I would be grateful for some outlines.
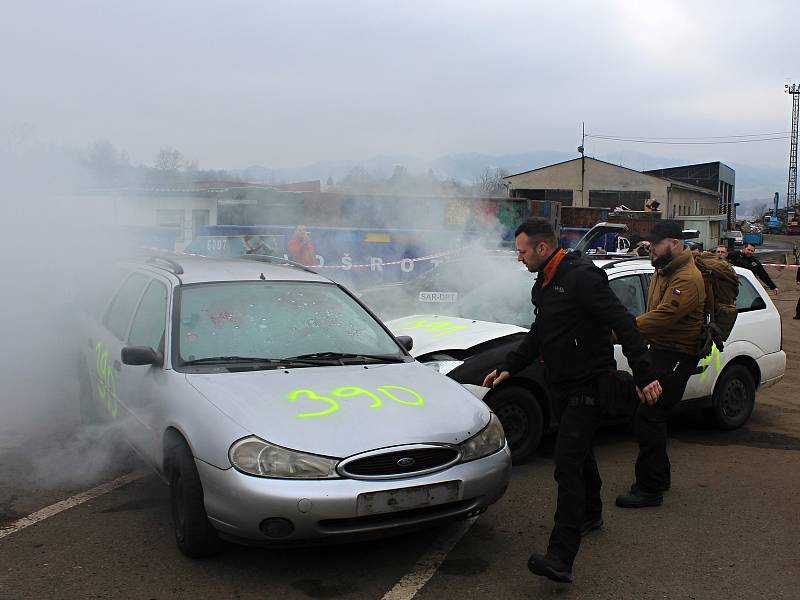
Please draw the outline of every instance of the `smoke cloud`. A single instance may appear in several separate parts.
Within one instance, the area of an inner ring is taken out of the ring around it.
[[[6,211],[0,256],[3,290],[0,296],[0,326],[5,344],[0,363],[0,379],[3,387],[0,402],[0,523],[20,515],[19,497],[37,495],[37,491],[79,489],[133,466],[129,453],[119,450],[119,432],[108,426],[83,427],[81,423],[78,366],[85,340],[78,324],[81,311],[98,313],[109,299],[115,261],[140,252],[141,238],[129,234],[131,223],[151,221],[159,200],[142,202],[140,196],[120,190],[153,187],[153,177],[163,177],[163,187],[186,185],[182,177],[201,178],[204,173],[170,172],[131,166],[125,154],[106,141],[82,150],[42,141],[27,127],[7,127],[0,134],[0,180],[5,183],[1,194]],[[380,291],[370,307],[386,319],[420,312],[418,307],[392,302],[397,284],[412,285],[424,277],[432,278],[429,291],[444,291],[449,282],[436,282],[437,268],[450,264],[449,274],[461,283],[492,279],[492,295],[474,302],[470,311],[459,316],[489,319],[504,297],[520,294],[481,261],[486,252],[497,249],[524,214],[502,215],[498,201],[471,198],[468,184],[426,187],[421,181],[437,182],[430,174],[415,175],[396,168],[390,196],[341,191],[341,197],[352,198],[333,213],[315,212],[310,223],[265,217],[243,223],[294,226],[302,223],[313,227],[364,227],[359,236],[373,235],[375,253],[357,254],[347,245],[329,239],[320,273],[368,296],[371,289]],[[208,171],[209,179],[230,177],[228,173]],[[384,244],[381,231],[390,231]]]

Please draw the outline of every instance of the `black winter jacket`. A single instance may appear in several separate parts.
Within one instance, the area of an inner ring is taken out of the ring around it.
[[[541,355],[546,368],[548,383],[562,391],[591,389],[594,382],[601,373],[616,370],[611,332],[614,331],[632,370],[637,385],[642,388],[656,379],[652,374],[650,354],[645,341],[637,329],[634,317],[626,310],[610,287],[606,273],[578,252],[569,252],[561,261],[547,287],[541,287],[545,276],[540,272],[532,289],[535,321],[517,349],[510,352],[499,370],[507,370],[513,375],[528,366]]]
[[[728,256],[728,261],[735,266],[741,267],[751,271],[769,288],[773,291],[777,287],[766,271],[759,259],[746,256],[742,251],[731,251]]]

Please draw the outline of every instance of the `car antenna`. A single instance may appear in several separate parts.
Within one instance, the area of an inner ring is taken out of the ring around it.
[[[263,273],[263,271],[260,275],[260,279],[263,281],[267,279],[265,277]]]

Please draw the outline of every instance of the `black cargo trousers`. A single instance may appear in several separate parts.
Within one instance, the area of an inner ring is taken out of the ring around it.
[[[699,357],[676,351],[651,349],[653,371],[662,386],[662,394],[655,405],[640,404],[634,418],[634,430],[639,452],[635,465],[636,487],[647,493],[658,493],[669,488],[671,481],[671,466],[667,452],[667,421],[673,407],[681,400],[690,377],[695,371],[699,361]]]
[[[601,419],[603,401],[596,391],[562,391],[555,404],[559,425],[554,454],[555,465],[554,478],[557,484],[557,505],[554,520],[554,525],[549,541],[547,554],[560,560],[571,567],[580,546],[582,525],[588,521],[600,518],[602,514],[602,502],[600,494],[602,483],[593,449],[594,437]]]

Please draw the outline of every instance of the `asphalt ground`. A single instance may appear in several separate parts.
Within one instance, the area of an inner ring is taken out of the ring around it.
[[[800,597],[800,398],[800,321],[791,320],[798,295],[792,268],[771,270],[781,291],[775,301],[784,318],[783,342],[788,361],[786,378],[779,384],[759,393],[756,410],[745,428],[725,433],[708,428],[692,414],[671,423],[670,453],[673,465],[673,484],[662,507],[632,511],[615,508],[613,498],[631,483],[635,444],[626,425],[604,429],[597,438],[597,455],[604,481],[605,527],[586,538],[575,565],[575,582],[568,586],[532,576],[525,567],[529,552],[545,550],[554,511],[555,487],[552,478],[552,437],[546,439],[538,459],[515,468],[508,494],[468,528],[464,524],[363,544],[313,549],[269,550],[230,546],[218,557],[196,561],[181,556],[172,539],[167,487],[148,473],[128,484],[0,538],[0,599],[78,598],[424,598],[660,598],[735,599]],[[128,451],[101,452],[94,437],[75,433],[74,411],[66,404],[61,413],[50,413],[39,438],[22,431],[15,433],[7,420],[0,455],[0,529],[37,510],[141,467]]]

